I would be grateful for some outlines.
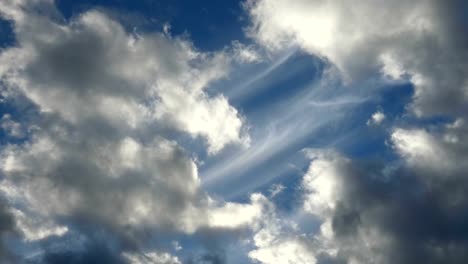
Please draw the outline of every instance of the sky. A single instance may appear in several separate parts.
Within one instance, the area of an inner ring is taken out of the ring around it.
[[[468,262],[468,1],[459,0],[361,0],[228,0],[224,1],[142,0],[1,0],[0,5],[0,264],[250,264],[415,264],[459,264]]]

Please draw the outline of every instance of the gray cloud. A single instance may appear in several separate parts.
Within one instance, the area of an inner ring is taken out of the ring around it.
[[[393,144],[402,157],[401,163],[350,160],[335,153],[316,154],[308,173],[304,179],[304,188],[309,191],[305,201],[305,209],[323,220],[321,231],[315,236],[325,250],[309,244],[318,260],[326,256],[323,263],[342,263],[339,261],[366,263],[464,263],[468,257],[466,253],[468,248],[468,213],[466,166],[461,160],[468,158],[465,135],[466,126],[459,120],[437,133],[430,133],[423,130],[396,130],[392,135]],[[332,232],[325,231],[328,224]],[[453,137],[460,141],[455,143]]]
[[[7,235],[11,235],[15,233],[16,233],[15,223],[14,220],[13,216],[10,212],[8,206],[5,205],[4,201],[0,201],[0,260],[3,261],[7,261],[7,263],[12,260],[13,256],[7,247],[5,247],[4,243]]]
[[[338,257],[345,257],[349,260],[353,258],[361,259],[364,263],[412,263],[419,261],[426,263],[463,263],[468,257],[465,252],[468,246],[466,238],[468,229],[466,222],[468,215],[465,213],[468,205],[465,201],[461,201],[454,207],[443,197],[452,190],[449,186],[439,185],[436,190],[422,187],[417,179],[413,179],[415,171],[396,170],[389,183],[373,177],[382,173],[369,168],[361,168],[345,168],[349,171],[343,174],[344,184],[347,190],[342,194],[332,217],[332,225],[339,249]],[[458,180],[459,185],[466,191],[466,184]],[[355,242],[364,240],[368,243],[360,244]],[[376,238],[371,237],[372,232],[376,232]],[[367,237],[363,238],[363,234],[368,234]]]
[[[390,2],[354,1],[302,1],[260,0],[246,2],[245,7],[253,20],[248,32],[259,44],[274,52],[293,46],[297,46],[337,66],[346,82],[360,82],[379,76],[384,82],[407,81],[413,84],[415,91],[410,108],[417,116],[443,115],[452,119],[445,125],[434,125],[429,129],[415,127],[396,128],[391,132],[391,146],[399,156],[396,161],[353,160],[335,152],[311,151],[312,163],[303,181],[304,195],[304,211],[312,214],[311,221],[321,221],[318,231],[310,233],[292,232],[286,233],[269,231],[255,243],[257,247],[248,256],[264,263],[292,262],[301,263],[465,263],[467,258],[467,201],[466,161],[468,157],[466,131],[466,112],[468,103],[466,62],[468,48],[466,44],[466,1],[394,1]]]
[[[5,145],[0,154],[1,194],[8,199],[8,206],[25,243],[48,240],[52,237],[65,237],[69,234],[79,236],[76,225],[84,224],[110,232],[125,247],[112,249],[109,241],[95,239],[92,235],[81,251],[64,247],[56,253],[53,248],[45,248],[38,259],[46,263],[122,263],[143,261],[139,248],[146,241],[155,241],[155,234],[192,234],[199,229],[244,229],[260,215],[261,205],[252,203],[227,203],[213,199],[201,190],[197,166],[186,151],[171,139],[171,134],[183,132],[194,138],[200,137],[206,142],[207,152],[216,153],[229,144],[247,144],[248,136],[243,134],[243,119],[221,94],[210,96],[203,91],[211,82],[224,77],[229,69],[229,52],[205,53],[196,50],[188,40],[161,33],[139,35],[126,32],[120,24],[101,12],[91,10],[65,22],[58,15],[51,1],[8,1],[0,5],[0,14],[13,22],[18,45],[4,50],[0,54],[0,77],[9,101],[29,106],[20,126],[32,128],[18,144]],[[166,252],[149,254],[154,261],[165,260]],[[130,260],[125,258],[124,251],[129,251]],[[233,218],[231,214],[241,214],[243,217]]]
[[[295,213],[308,220],[298,221],[296,217],[283,219],[275,213],[264,217],[265,225],[254,234],[254,248],[248,256],[263,263],[318,263],[322,264],[355,263],[464,263],[468,257],[468,199],[466,194],[468,190],[466,159],[468,155],[466,132],[467,127],[465,122],[460,119],[436,131],[429,131],[421,129],[395,129],[391,135],[391,145],[400,157],[396,161],[350,159],[334,151],[308,150],[307,154],[312,158],[311,164],[301,183],[304,193],[303,208]],[[307,228],[304,223],[318,223],[316,228]]]
[[[7,17],[11,12],[19,47],[5,50],[0,59],[2,63],[0,74],[5,85],[16,92],[20,91],[43,111],[56,113],[66,120],[75,124],[83,119],[100,116],[120,123],[124,123],[132,128],[141,124],[158,121],[172,129],[184,132],[195,138],[201,136],[207,143],[209,152],[214,153],[221,150],[226,144],[248,144],[248,136],[243,134],[242,119],[237,112],[222,95],[209,96],[203,91],[211,82],[224,77],[228,73],[230,63],[229,52],[203,53],[196,50],[189,41],[183,38],[176,38],[160,33],[140,35],[127,33],[121,25],[101,12],[91,10],[78,16],[67,24],[59,23],[50,18],[31,11],[27,14],[23,9],[12,4],[5,4],[0,11]]]

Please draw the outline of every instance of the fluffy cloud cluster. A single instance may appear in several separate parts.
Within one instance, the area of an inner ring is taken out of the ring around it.
[[[256,234],[257,249],[251,252],[249,256],[263,263],[396,263],[464,263],[468,257],[467,252],[468,247],[467,236],[468,182],[466,176],[467,167],[464,161],[468,158],[467,137],[467,125],[458,119],[436,134],[431,134],[425,130],[417,129],[395,129],[391,136],[392,145],[400,156],[403,162],[389,163],[351,160],[333,151],[309,151],[312,162],[302,181],[302,187],[304,191],[303,211],[320,222],[316,232],[309,233],[302,231],[300,227],[284,233],[277,231],[286,226],[295,226],[285,223],[278,225],[270,224],[268,228]]]
[[[261,214],[261,204],[247,204],[225,203],[213,200],[201,190],[196,163],[170,136],[176,131],[206,140],[208,153],[216,153],[229,144],[248,144],[248,137],[244,134],[242,118],[222,95],[209,96],[204,90],[212,82],[224,77],[229,70],[230,58],[224,51],[210,54],[197,51],[188,40],[161,33],[147,34],[130,34],[117,22],[101,12],[91,10],[64,22],[51,1],[5,1],[0,4],[0,15],[12,21],[17,44],[0,53],[0,73],[2,92],[8,102],[17,107],[22,120],[15,122],[10,114],[2,117],[2,127],[10,136],[24,138],[18,142],[4,146],[0,154],[1,194],[8,202],[7,215],[15,219],[15,225],[26,240],[34,241],[63,236],[69,231],[69,224],[87,223],[101,226],[127,243],[127,250],[136,250],[139,243],[155,231],[191,234],[202,228],[221,228],[236,229],[250,224]],[[129,253],[118,257],[115,263],[179,263],[178,259],[163,252],[142,256]],[[67,261],[58,255],[44,254],[44,262]],[[91,261],[86,257],[78,257],[76,263]],[[20,109],[32,109],[24,113]],[[234,219],[233,214],[243,216]]]
[[[144,35],[129,34],[115,21],[96,11],[88,11],[66,24],[60,24],[46,17],[32,14],[23,17],[4,8],[5,16],[14,20],[18,47],[9,49],[2,53],[2,66],[0,70],[5,84],[20,91],[36,104],[41,112],[55,113],[70,123],[76,124],[95,117],[101,117],[130,129],[155,120],[163,120],[166,125],[190,134],[194,137],[202,137],[206,139],[211,152],[217,152],[230,143],[242,143],[247,140],[241,133],[242,121],[236,110],[228,104],[227,100],[221,95],[210,97],[203,92],[209,83],[225,76],[228,70],[229,63],[225,53],[207,54],[196,51],[189,41],[157,33]]]
[[[415,88],[413,110],[420,115],[427,115],[445,113],[462,113],[467,110],[466,106],[468,101],[467,59],[468,53],[465,25],[461,23],[466,15],[466,4],[462,1],[437,1],[427,0],[407,1],[403,0],[393,1],[373,1],[301,0],[297,1],[277,0],[250,0],[245,5],[253,22],[249,30],[250,35],[270,50],[280,49],[293,45],[297,45],[309,52],[329,60],[339,68],[347,80],[360,80],[380,71],[390,79],[406,79],[412,82]]]
[[[397,161],[353,160],[335,152],[319,151],[311,152],[313,161],[302,182],[304,193],[303,211],[310,214],[320,222],[317,232],[307,233],[299,229],[285,234],[270,232],[263,241],[275,241],[270,243],[259,243],[250,256],[265,263],[465,263],[467,258],[467,199],[466,160],[468,156],[467,119],[468,93],[467,64],[466,5],[463,1],[353,1],[315,0],[309,1],[254,0],[246,2],[245,7],[252,20],[247,33],[271,52],[295,45],[310,53],[319,56],[337,66],[346,81],[355,82],[380,76],[387,80],[405,80],[411,82],[415,89],[410,109],[418,116],[445,115],[449,121],[445,124],[423,128],[409,125],[391,129],[388,143],[398,156]],[[382,122],[386,116],[377,111],[367,123],[375,126]]]

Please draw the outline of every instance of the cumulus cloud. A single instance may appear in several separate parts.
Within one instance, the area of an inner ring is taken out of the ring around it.
[[[380,72],[392,79],[407,79],[415,86],[415,92],[412,107],[416,114],[422,115],[464,113],[468,101],[467,64],[468,49],[466,45],[466,24],[462,23],[466,4],[462,1],[433,1],[429,0],[384,2],[378,1],[346,1],[324,0],[302,1],[270,0],[252,0],[246,2],[245,6],[252,20],[248,33],[261,44],[271,50],[276,50],[296,45],[313,54],[319,55],[335,64],[342,72],[347,80],[359,80]]]
[[[468,139],[466,136],[467,128],[465,121],[463,119],[459,119],[454,122],[446,125],[442,132],[436,133],[431,133],[423,129],[396,129],[392,134],[392,139],[395,148],[405,159],[410,166],[422,169],[435,171],[447,174],[459,173],[465,170],[465,165],[463,161],[467,155],[466,150]]]
[[[465,263],[467,256],[468,245],[466,238],[468,227],[466,223],[468,203],[466,193],[468,186],[466,178],[466,166],[464,162],[468,156],[466,136],[466,124],[461,120],[457,120],[436,133],[418,129],[396,129],[391,136],[391,142],[403,162],[385,162],[348,159],[336,151],[310,150],[306,152],[312,160],[310,166],[302,181],[303,196],[302,211],[307,214],[310,222],[317,218],[319,227],[316,231],[309,233],[301,230],[301,225],[276,222],[255,235],[256,249],[248,255],[262,263],[343,263],[413,263],[421,261],[425,263]],[[281,234],[285,226],[297,227]]]
[[[298,224],[297,218],[282,214],[274,204],[265,200],[263,215],[254,232],[252,243],[254,247],[248,254],[249,258],[259,263],[271,264],[278,263],[298,263],[296,264],[317,263],[321,258],[323,253],[333,249],[324,246],[332,233],[330,228],[326,223],[322,227],[323,233],[312,233],[304,232]],[[301,214],[305,211],[299,208],[299,211],[294,213]],[[305,199],[304,207],[306,207],[307,199]],[[309,177],[305,175],[304,180]]]
[[[463,119],[458,119],[451,123],[447,124],[442,130],[433,132],[420,129],[396,129],[392,135],[392,139],[394,147],[403,158],[406,165],[411,168],[421,181],[423,185],[437,193],[439,198],[452,206],[450,210],[458,210],[459,206],[463,207],[466,202],[466,190],[467,186],[466,175],[468,168],[465,161],[468,157],[468,140],[467,136],[468,127]]]
[[[283,234],[270,234],[263,232],[264,233],[257,234],[255,238],[255,243],[259,248],[249,253],[249,257],[262,263],[270,264],[279,263],[295,263],[299,264],[316,263],[316,259],[313,254],[310,253],[307,243],[301,240],[300,237],[288,238]],[[279,236],[274,238],[274,241],[259,237],[261,236]]]
[[[246,137],[242,133],[242,120],[237,112],[221,94],[211,98],[203,91],[209,83],[225,76],[228,70],[228,59],[224,53],[208,54],[196,51],[188,40],[156,33],[144,35],[129,34],[116,22],[98,11],[90,11],[81,15],[66,25],[58,24],[46,17],[28,13],[27,21],[14,17],[16,37],[19,43],[19,48],[12,48],[3,52],[1,57],[3,81],[10,87],[16,87],[38,106],[40,111],[57,113],[63,118],[75,124],[85,119],[99,115],[115,122],[124,123],[131,128],[146,122],[160,120],[195,137],[202,137],[206,139],[211,152],[217,152],[230,143],[246,143]],[[8,9],[3,7],[3,13],[8,14]]]
[[[126,243],[127,256],[122,256],[104,242],[90,241],[82,252],[50,252],[46,249],[41,258],[44,263],[87,263],[99,260],[103,263],[179,263],[178,259],[160,252],[143,255],[132,255],[137,246],[153,232],[192,234],[200,229],[221,228],[234,229],[246,227],[259,217],[262,208],[256,203],[237,204],[214,200],[201,190],[197,166],[186,151],[174,140],[168,139],[175,131],[206,140],[208,153],[215,154],[229,144],[248,144],[248,137],[244,132],[243,119],[223,95],[208,95],[205,90],[212,82],[224,77],[228,72],[231,59],[227,52],[205,53],[196,50],[189,40],[160,33],[136,34],[126,32],[122,26],[102,12],[91,10],[66,21],[60,18],[51,1],[8,1],[0,3],[0,14],[13,22],[17,45],[3,50],[0,55],[0,79],[8,100],[35,110],[27,112],[23,123],[15,123],[8,114],[2,120],[2,127],[13,136],[25,138],[21,142],[6,144],[0,153],[1,191],[8,201],[18,229],[26,241],[39,241],[59,237],[68,237],[72,227],[84,223],[101,227]],[[23,133],[21,127],[35,127]]]
[[[381,76],[384,81],[409,81],[415,89],[410,108],[417,116],[445,115],[455,120],[446,125],[432,125],[430,129],[413,126],[395,128],[391,133],[389,142],[399,157],[396,162],[354,160],[332,151],[309,151],[312,162],[302,181],[304,197],[302,210],[320,223],[316,232],[305,233],[299,230],[266,233],[263,240],[271,242],[256,244],[257,248],[248,255],[263,263],[462,263],[467,259],[466,226],[466,167],[464,161],[467,157],[466,111],[468,103],[466,61],[468,50],[466,44],[464,15],[467,5],[461,1],[394,1],[390,2],[317,0],[311,1],[254,0],[245,2],[245,7],[251,18],[251,24],[247,31],[250,36],[269,51],[275,52],[296,46],[333,64],[340,70],[346,82],[356,82]],[[385,113],[378,111],[368,120],[367,125],[379,125],[385,118]]]

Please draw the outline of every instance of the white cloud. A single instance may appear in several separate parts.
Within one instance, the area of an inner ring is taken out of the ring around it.
[[[259,219],[258,227],[255,231],[253,238],[253,243],[255,248],[248,253],[249,258],[259,262],[267,264],[282,263],[316,263],[315,252],[310,246],[308,238],[297,233],[293,228],[293,224],[285,219],[281,219],[277,214],[275,206],[266,200],[264,201],[265,209],[261,219]]]
[[[466,59],[468,52],[464,45],[463,29],[457,24],[458,4],[424,0],[410,1],[389,1],[385,2],[371,1],[301,0],[292,2],[285,0],[250,0],[245,5],[252,21],[248,33],[261,44],[271,50],[282,49],[296,45],[309,52],[323,57],[337,65],[347,80],[356,80],[369,77],[369,74],[381,72],[392,79],[399,79],[409,75],[416,91],[414,96],[413,109],[419,115],[443,113],[459,113],[468,100]]]
[[[251,202],[247,204],[229,203],[225,203],[222,207],[214,208],[209,212],[209,226],[213,227],[224,228],[235,228],[241,226],[252,228],[255,224],[262,217],[264,204],[267,203],[267,199],[263,195],[259,194],[252,194],[250,198]]]
[[[385,118],[385,114],[382,112],[380,111],[376,111],[367,122],[366,124],[369,126],[372,125],[377,125],[381,124],[384,120]]]
[[[248,136],[244,134],[242,119],[238,113],[222,95],[209,96],[203,91],[210,83],[223,77],[228,73],[230,59],[225,53],[208,54],[197,51],[188,40],[159,34],[135,35],[126,33],[120,25],[98,11],[90,11],[79,16],[68,25],[59,25],[44,17],[29,14],[27,26],[17,19],[15,28],[20,47],[6,50],[0,56],[3,67],[0,72],[3,81],[10,87],[16,87],[31,100],[38,105],[41,111],[57,113],[70,122],[77,123],[84,119],[88,119],[98,115],[126,125],[131,128],[152,122],[160,121],[188,133],[194,137],[202,137],[206,139],[211,153],[219,152],[226,144],[248,144]]]
[[[372,226],[366,224],[368,220],[365,215],[359,215],[359,225],[355,227],[356,223],[350,218],[346,218],[346,222],[336,222],[342,214],[347,214],[346,210],[350,210],[342,205],[347,203],[348,195],[359,190],[355,190],[352,181],[357,180],[353,178],[349,179],[354,174],[352,161],[333,151],[308,150],[307,153],[312,160],[308,170],[303,179],[302,184],[305,193],[304,197],[303,206],[305,212],[310,214],[320,220],[320,228],[309,240],[308,245],[310,249],[306,250],[316,258],[328,258],[338,260],[341,258],[345,259],[350,263],[384,263],[378,251],[373,250],[385,247],[387,237]],[[350,229],[356,228],[355,233],[350,240],[341,234],[339,225],[349,226]],[[352,203],[360,201],[349,201]]]
[[[2,154],[2,170],[7,177],[1,185],[11,186],[4,192],[6,196],[19,201],[33,212],[29,217],[52,219],[58,217],[71,216],[77,212],[88,217],[99,219],[116,228],[132,227],[137,230],[144,227],[165,228],[184,233],[194,233],[199,227],[216,228],[247,228],[261,216],[262,207],[257,201],[261,198],[254,196],[251,204],[221,203],[212,201],[200,191],[196,165],[184,155],[174,143],[161,139],[150,145],[144,146],[130,138],[125,138],[120,142],[103,142],[100,148],[89,147],[79,150],[80,147],[67,140],[77,140],[66,134],[63,139],[57,136],[53,139],[40,137],[35,143],[21,147],[11,147]],[[32,231],[33,226],[17,217],[28,240],[36,240],[44,237],[40,227],[36,225],[37,231]],[[26,177],[26,181],[14,182],[17,177]],[[58,231],[46,231],[50,234],[61,232],[62,228]]]
[[[178,144],[166,137],[180,131],[206,140],[208,152],[213,155],[229,144],[248,144],[248,135],[244,133],[243,119],[222,95],[209,96],[204,90],[213,82],[226,76],[231,62],[229,52],[205,53],[196,50],[189,40],[158,33],[138,35],[127,33],[120,24],[99,11],[88,11],[73,18],[69,22],[60,24],[43,13],[39,14],[29,7],[36,4],[51,5],[44,9],[53,12],[52,4],[47,2],[10,1],[0,4],[0,14],[13,20],[18,45],[4,50],[0,54],[0,79],[9,91],[10,100],[18,100],[36,110],[34,118],[26,118],[25,124],[8,123],[5,127],[11,131],[16,126],[35,127],[24,143],[5,146],[0,153],[3,193],[15,211],[16,223],[27,240],[40,240],[52,235],[64,235],[77,215],[96,225],[103,225],[121,237],[136,240],[145,239],[137,233],[146,230],[191,234],[201,228],[247,228],[261,214],[261,207],[254,201],[245,204],[214,201],[201,189],[197,165]],[[178,263],[177,259],[165,255],[149,254],[150,263]],[[10,121],[8,115],[3,122]]]
[[[61,236],[68,232],[68,228],[65,226],[61,226],[56,224],[52,221],[50,219],[38,217],[31,217],[31,215],[27,215],[17,209],[13,209],[13,214],[15,218],[16,222],[16,226],[20,231],[26,240],[29,241],[41,240],[50,236]]]
[[[279,241],[271,242],[260,241],[259,234],[257,234],[255,238],[257,239],[256,243],[261,244],[268,244],[249,253],[249,257],[262,263],[269,264],[284,263],[307,264],[313,264],[317,262],[313,254],[311,254],[308,248],[306,243],[297,238],[288,240],[289,239],[284,239],[278,238]]]
[[[330,228],[326,229],[328,222],[323,223],[320,231],[316,234],[307,234],[298,228],[297,223],[294,218],[287,216],[281,216],[276,208],[271,202],[265,201],[263,214],[254,230],[253,243],[254,248],[248,254],[249,258],[258,262],[266,264],[285,263],[319,263],[318,259],[321,253],[333,250],[327,244],[333,234]],[[303,206],[308,210],[309,205],[314,202],[309,201],[312,195],[312,191],[310,191],[310,196],[305,197]],[[309,186],[304,183],[304,192],[309,195]],[[324,212],[314,211],[315,215]],[[324,213],[323,217],[330,217]],[[304,176],[304,181],[309,181],[305,179],[308,176]],[[299,213],[303,210],[299,208]],[[306,174],[310,176],[311,172]]]
[[[290,219],[277,216],[274,210],[264,216],[264,222],[261,229],[254,234],[254,244],[256,248],[249,252],[249,257],[262,263],[268,264],[273,263],[331,263],[343,261],[347,263],[390,263],[383,253],[389,245],[391,238],[373,226],[374,211],[367,214],[358,215],[359,222],[354,222],[353,218],[348,216],[347,208],[343,205],[348,203],[347,198],[360,190],[354,190],[355,181],[352,161],[333,151],[306,150],[312,161],[309,168],[302,181],[303,199],[302,209],[295,213],[304,216],[308,222],[318,221],[316,231],[305,234],[295,217]],[[350,237],[342,234],[341,225],[349,227],[352,233]],[[341,214],[345,215],[346,222],[339,222]],[[350,204],[359,203],[359,201],[349,201]],[[359,198],[359,193],[355,194]]]
[[[333,154],[323,154],[319,153],[317,157],[312,162],[308,170],[303,179],[303,186],[306,192],[306,197],[304,203],[304,210],[320,217],[329,217],[329,213],[334,210],[341,191],[339,176],[340,171],[339,164],[347,162],[344,160],[334,160],[337,159],[342,159],[342,158]]]
[[[447,249],[452,246],[445,240],[446,233],[440,234],[433,228],[452,227],[451,221],[466,205],[466,182],[464,178],[467,168],[466,164],[467,126],[463,119],[458,119],[439,131],[428,131],[420,129],[396,129],[391,136],[393,146],[404,162],[396,164],[368,164],[346,158],[332,151],[307,150],[307,154],[312,160],[309,168],[302,181],[304,196],[303,207],[305,211],[320,220],[320,229],[307,240],[308,252],[317,259],[324,256],[328,258],[356,263],[393,263],[397,257],[400,263],[411,263],[414,256],[424,257],[436,263],[451,259],[456,262],[463,258]],[[415,239],[426,245],[423,249],[416,247],[409,252],[404,245]],[[433,236],[444,253],[440,255],[429,244],[434,243],[427,240],[427,236]],[[458,244],[456,250],[463,250],[465,245]],[[441,220],[435,224],[430,221],[436,218]],[[402,220],[388,220],[394,217]],[[420,230],[413,234],[412,229]]]
[[[250,143],[247,136],[242,134],[242,120],[235,109],[229,105],[226,98],[221,96],[209,100],[205,95],[195,96],[188,95],[183,91],[178,91],[175,89],[166,89],[160,93],[161,99],[164,104],[156,114],[159,118],[163,118],[169,115],[169,122],[174,122],[177,126],[193,135],[201,135],[207,138],[210,153],[215,153],[221,150],[227,143],[237,143],[246,146]]]
[[[443,161],[438,157],[443,157],[442,150],[438,145],[435,138],[430,134],[424,130],[418,129],[409,130],[401,129],[396,129],[392,135],[392,140],[396,148],[400,153],[404,157],[411,163],[416,164],[421,163],[425,165],[429,165],[433,164],[435,167],[439,167],[440,165],[439,161]]]
[[[462,119],[456,119],[453,123],[449,123],[442,131],[432,133],[422,129],[403,129],[401,128],[395,129],[391,136],[394,147],[410,166],[420,169],[430,171],[429,175],[453,175],[456,177],[461,173],[467,169],[465,161],[468,155],[465,150],[467,146],[468,139],[466,135],[467,129],[466,122]]]
[[[128,260],[130,264],[181,264],[180,260],[176,257],[169,254],[169,253],[154,252],[150,252],[148,253],[142,254],[128,253],[124,253],[123,256]]]

